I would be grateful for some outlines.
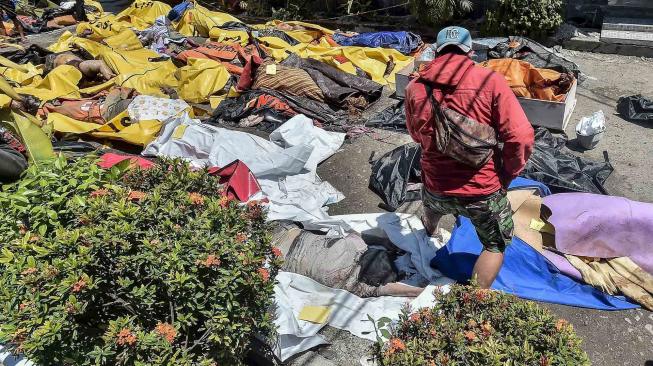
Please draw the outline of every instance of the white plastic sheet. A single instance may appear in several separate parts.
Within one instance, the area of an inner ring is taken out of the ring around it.
[[[601,109],[590,116],[583,117],[577,125],[576,130],[577,134],[583,136],[591,136],[605,131],[606,127],[606,122],[604,113]]]
[[[246,132],[234,131],[200,123],[184,113],[181,117],[167,119],[158,137],[145,148],[142,155],[176,157],[183,158],[196,167],[211,166],[223,167],[236,160],[242,160],[256,176],[264,194],[269,199],[268,220],[289,220],[310,224],[317,228],[333,229],[338,233],[344,232],[344,228],[337,222],[332,222],[324,206],[340,201],[345,197],[328,183],[320,180],[316,173],[317,165],[337,151],[344,141],[345,134],[325,131],[313,125],[312,120],[302,115],[298,115],[285,123],[270,135],[272,142]]]
[[[275,298],[277,305],[277,316],[275,323],[278,327],[279,340],[277,354],[283,361],[296,354],[312,348],[311,344],[319,344],[324,340],[317,334],[324,325],[307,322],[298,319],[299,313],[304,306],[327,306],[332,310],[327,325],[347,331],[358,337],[374,341],[376,337],[373,324],[368,320],[368,315],[374,319],[385,317],[397,321],[403,305],[409,304],[412,310],[416,310],[434,305],[433,292],[438,285],[446,291],[454,281],[441,275],[438,271],[426,267],[430,261],[435,250],[445,244],[436,239],[429,239],[418,217],[404,214],[386,213],[384,214],[370,214],[335,216],[331,219],[342,221],[355,231],[366,236],[386,237],[402,249],[410,253],[410,265],[425,278],[430,279],[430,284],[419,297],[412,299],[397,297],[380,297],[363,299],[343,290],[326,287],[307,277],[292,273],[282,272],[276,278],[278,283],[275,289]]]

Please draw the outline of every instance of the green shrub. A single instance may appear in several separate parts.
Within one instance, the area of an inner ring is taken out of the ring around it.
[[[453,19],[455,17],[463,16],[472,10],[473,4],[471,0],[410,0],[409,4],[412,14],[415,15],[420,23],[430,25],[436,25],[441,26]]]
[[[0,341],[41,365],[236,365],[242,363],[254,335],[268,336],[274,330],[270,310],[275,276],[280,264],[270,240],[261,205],[241,205],[224,196],[216,179],[204,171],[191,171],[185,163],[173,161],[146,171],[135,169],[121,175],[123,166],[107,171],[98,170],[92,158],[69,164],[62,158],[55,163],[30,171],[22,182],[8,187],[0,196],[1,220],[13,223],[23,231],[18,236],[9,224],[1,226],[0,236],[6,239],[0,253]],[[38,204],[55,213],[29,217]],[[44,225],[48,228],[44,233],[38,230]],[[15,196],[24,195],[27,201]]]
[[[529,36],[535,38],[544,38],[549,34],[555,31],[563,22],[563,0],[540,0],[536,1],[528,0],[498,0],[495,8],[487,11],[485,23],[483,23],[482,32],[489,36],[509,36],[516,35]]]
[[[520,300],[510,295],[468,286],[454,285],[448,294],[436,293],[437,305],[431,309],[424,309],[411,315],[405,312],[396,326],[392,328],[388,343],[378,343],[375,352],[382,365],[405,366],[421,365],[432,366],[458,366],[531,365],[543,366],[554,365],[590,365],[587,356],[580,348],[580,341],[569,324],[563,320],[557,320],[546,310],[531,302]]]

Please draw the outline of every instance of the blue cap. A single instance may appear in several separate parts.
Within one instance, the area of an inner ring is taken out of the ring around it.
[[[464,52],[470,52],[472,49],[472,40],[470,32],[466,29],[461,27],[455,26],[451,26],[443,29],[438,33],[437,38],[436,47],[437,45],[436,51],[439,52],[445,47],[449,45],[454,45],[460,48]]]

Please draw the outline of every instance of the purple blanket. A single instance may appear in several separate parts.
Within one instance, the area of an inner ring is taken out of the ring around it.
[[[565,193],[551,195],[544,198],[543,204],[551,210],[552,214],[548,221],[555,227],[556,248],[561,252],[572,255],[603,258],[624,257],[629,257],[646,271],[653,274],[653,204],[632,201],[625,198],[584,193]]]

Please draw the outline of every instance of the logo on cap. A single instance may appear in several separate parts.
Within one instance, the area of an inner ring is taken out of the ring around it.
[[[446,32],[446,38],[449,39],[458,39],[459,34],[459,30],[455,28],[448,28]]]

